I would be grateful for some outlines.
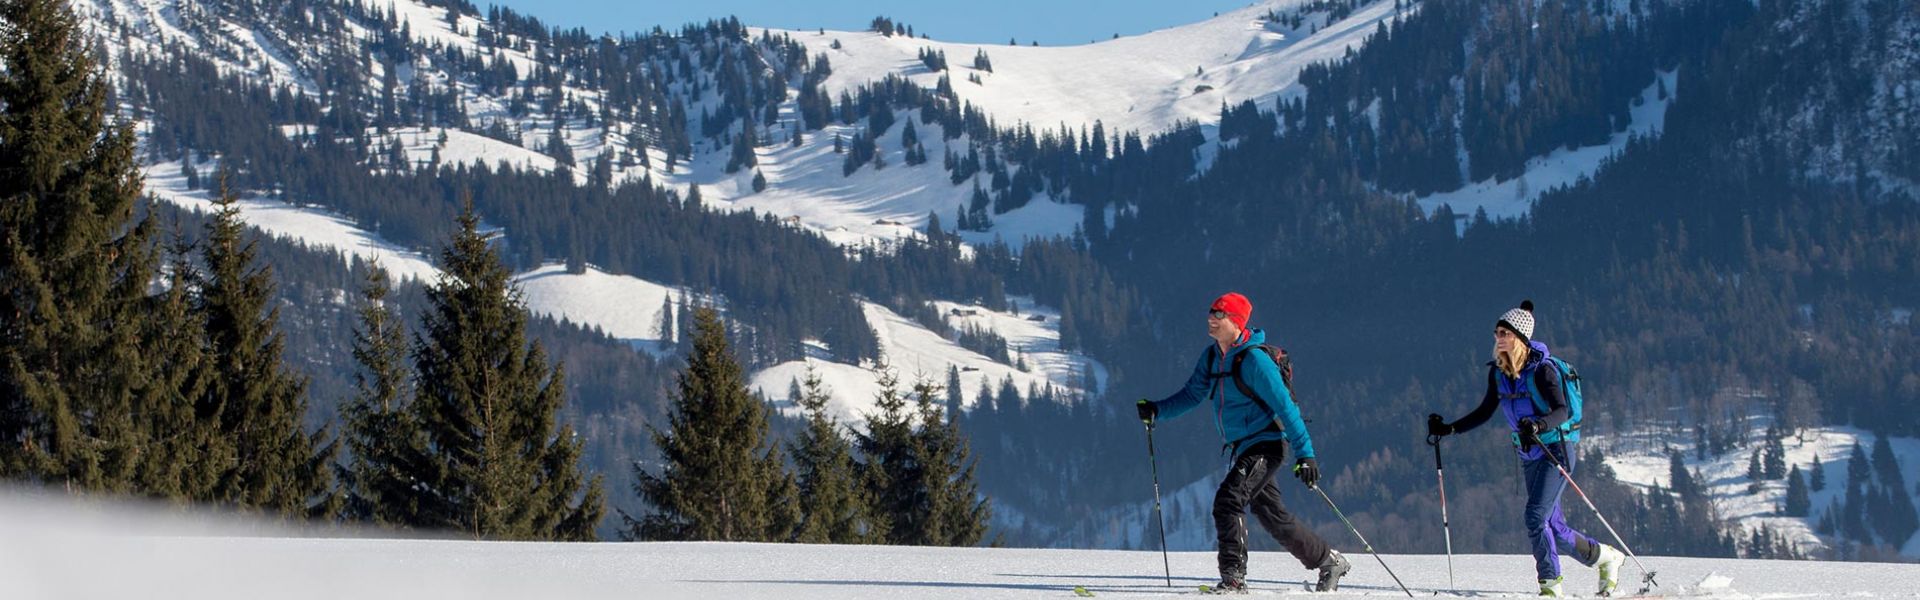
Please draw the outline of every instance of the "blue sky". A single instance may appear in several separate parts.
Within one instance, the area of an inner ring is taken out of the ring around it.
[[[1128,35],[1205,20],[1218,12],[1250,5],[1250,0],[966,0],[895,2],[864,0],[706,0],[702,1],[624,0],[473,0],[482,9],[492,3],[538,18],[551,26],[582,27],[593,33],[645,31],[657,25],[676,30],[682,24],[733,15],[749,26],[800,29],[862,30],[876,16],[887,16],[933,38],[945,41],[1004,43],[1011,38],[1024,45],[1036,40],[1043,45],[1070,45]]]

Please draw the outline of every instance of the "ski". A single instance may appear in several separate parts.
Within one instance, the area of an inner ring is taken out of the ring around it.
[[[1225,589],[1217,589],[1212,586],[1203,584],[1198,586],[1198,592],[1202,594],[1215,595],[1227,595],[1231,594],[1238,595],[1243,595],[1249,593],[1244,589],[1237,590]]]

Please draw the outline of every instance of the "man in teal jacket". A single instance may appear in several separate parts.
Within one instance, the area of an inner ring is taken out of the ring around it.
[[[1215,425],[1232,453],[1232,464],[1215,495],[1212,513],[1216,527],[1221,583],[1213,589],[1222,592],[1244,592],[1247,567],[1245,512],[1250,508],[1263,527],[1305,567],[1319,570],[1318,591],[1336,591],[1339,579],[1350,570],[1350,564],[1309,528],[1298,522],[1285,508],[1274,480],[1275,470],[1282,468],[1289,444],[1296,450],[1295,476],[1311,488],[1320,476],[1308,432],[1274,359],[1259,348],[1265,341],[1264,331],[1246,327],[1252,308],[1249,300],[1237,293],[1228,293],[1215,300],[1208,313],[1208,335],[1215,341],[1205,349],[1185,387],[1159,402],[1138,401],[1140,419],[1150,424],[1158,417],[1176,418],[1204,402],[1214,407]]]

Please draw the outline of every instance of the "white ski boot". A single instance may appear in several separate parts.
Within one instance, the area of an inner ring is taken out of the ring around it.
[[[1598,581],[1597,595],[1603,597],[1610,596],[1617,590],[1620,571],[1626,557],[1619,551],[1605,544],[1600,543],[1594,565],[1597,571]]]

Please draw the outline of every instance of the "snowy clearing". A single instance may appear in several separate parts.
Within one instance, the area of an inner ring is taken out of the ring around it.
[[[1151,598],[1190,597],[1198,585],[1215,582],[1212,552],[1172,553],[1172,588],[1168,587],[1159,552],[1082,550],[791,545],[724,543],[530,543],[384,539],[364,531],[358,538],[285,537],[268,526],[201,517],[181,520],[164,511],[113,509],[63,498],[29,501],[10,494],[0,497],[0,596],[37,599],[126,598],[225,600],[352,598],[366,600],[566,598],[572,600],[641,598],[883,600],[899,598],[966,599],[1072,599],[1077,585],[1100,597]],[[1668,592],[1715,598],[1891,598],[1920,596],[1920,565],[1796,562],[1645,557]],[[1528,597],[1534,586],[1531,559],[1519,556],[1466,555],[1453,557],[1458,593],[1447,592],[1447,561],[1438,555],[1386,555],[1382,557],[1419,597]],[[1301,588],[1309,574],[1284,553],[1255,552],[1250,560],[1253,595],[1310,595]],[[1405,597],[1373,559],[1341,540],[1355,567],[1338,593],[1309,594],[1324,599]],[[1594,583],[1592,571],[1575,566],[1568,570],[1567,591],[1586,596]],[[1624,588],[1639,574],[1629,565]]]

